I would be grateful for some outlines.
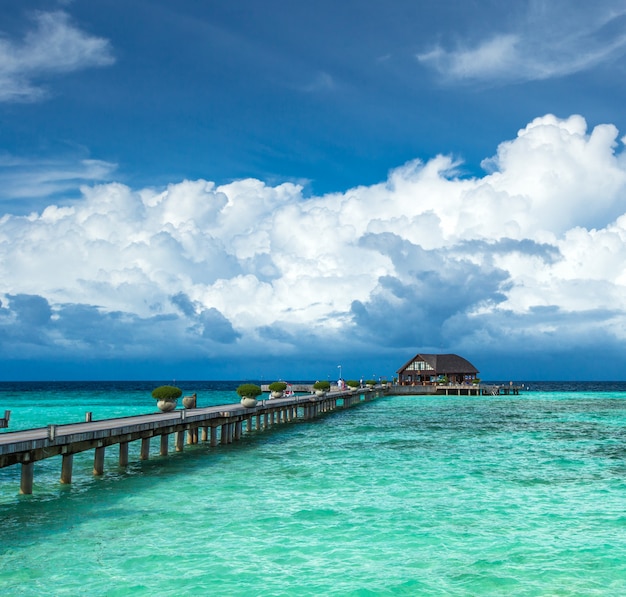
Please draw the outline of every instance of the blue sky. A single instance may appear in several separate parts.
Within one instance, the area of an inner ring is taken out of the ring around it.
[[[387,0],[223,2],[143,0],[0,1],[0,379],[307,379],[336,377],[340,363],[345,377],[390,376],[416,352],[457,352],[472,361],[486,379],[626,379],[626,163],[623,148],[625,130],[626,0],[593,3]]]

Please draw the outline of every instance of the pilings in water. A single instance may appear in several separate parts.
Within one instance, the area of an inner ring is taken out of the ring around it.
[[[348,391],[330,393],[323,396],[303,396],[261,401],[256,407],[249,409],[234,405],[200,408],[93,422],[90,412],[86,414],[85,423],[66,425],[50,425],[46,428],[0,434],[0,468],[17,464],[21,465],[20,493],[28,495],[33,492],[34,462],[58,455],[62,455],[60,483],[72,484],[74,454],[94,449],[93,476],[104,475],[106,447],[119,444],[119,467],[126,467],[129,463],[129,444],[140,440],[139,461],[150,459],[151,438],[159,437],[159,456],[168,457],[170,436],[174,435],[174,450],[183,453],[186,438],[187,445],[206,444],[211,447],[230,444],[241,439],[244,433],[259,432],[299,420],[308,421],[325,414],[350,407],[383,394],[381,389],[362,388],[356,394]]]

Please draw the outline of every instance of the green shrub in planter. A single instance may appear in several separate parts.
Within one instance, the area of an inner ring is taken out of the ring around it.
[[[168,385],[164,385],[156,388],[152,391],[152,397],[157,400],[174,401],[178,399],[182,394],[182,390],[177,387]]]
[[[371,386],[375,386],[377,384],[376,380],[370,379],[371,380],[366,380],[366,385]]]
[[[287,382],[277,381],[272,383],[268,385],[268,387],[270,391],[275,392],[281,392],[285,391],[287,387]]]
[[[330,382],[328,381],[316,381],[313,385],[314,390],[329,391],[330,389]]]
[[[246,396],[255,398],[262,394],[262,390],[260,386],[255,384],[247,383],[239,386],[236,391],[237,391],[238,395],[242,397]]]
[[[351,388],[358,388],[360,385],[359,381],[355,380],[347,380],[346,383],[347,386]]]

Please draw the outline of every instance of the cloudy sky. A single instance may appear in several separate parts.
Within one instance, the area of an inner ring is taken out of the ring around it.
[[[390,376],[416,352],[453,352],[466,356],[489,380],[626,379],[626,0],[521,0],[510,4],[495,0],[315,0],[179,0],[0,0],[0,379],[336,379],[340,364],[344,378]]]

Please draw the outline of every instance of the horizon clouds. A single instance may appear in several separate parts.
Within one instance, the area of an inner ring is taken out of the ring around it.
[[[542,350],[567,354],[604,351],[626,340],[626,164],[618,129],[609,123],[589,130],[582,115],[561,118],[548,114],[521,128],[516,138],[501,142],[495,155],[484,160],[485,175],[464,178],[461,163],[441,154],[425,162],[414,160],[392,170],[384,182],[306,198],[300,185],[285,183],[273,186],[252,178],[220,185],[204,180],[184,180],[160,189],[134,189],[117,182],[81,187],[82,197],[48,205],[42,212],[0,217],[0,269],[5,291],[0,297],[1,356],[4,361],[36,359],[162,361],[169,358],[242,362],[256,358],[304,359],[315,353],[333,360],[367,354],[374,337],[382,358],[399,365],[414,352],[453,352],[485,359],[500,352],[529,359],[518,366],[525,373]]]

